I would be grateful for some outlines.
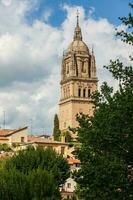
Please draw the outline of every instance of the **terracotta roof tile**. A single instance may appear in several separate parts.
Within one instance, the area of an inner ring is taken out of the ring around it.
[[[0,130],[0,138],[2,136],[6,136],[13,132],[15,130],[6,129],[2,129],[4,130]]]
[[[76,159],[69,158],[67,159],[68,163],[68,164],[72,165],[73,164],[80,164],[80,160]]]
[[[28,136],[28,142],[32,142],[36,140],[37,136],[29,135]]]

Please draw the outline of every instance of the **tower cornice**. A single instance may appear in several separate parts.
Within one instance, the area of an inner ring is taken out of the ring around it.
[[[60,100],[59,105],[64,104],[68,102],[69,102],[82,103],[80,104],[85,103],[92,103],[92,99],[90,98],[81,98],[75,97],[71,97],[69,98],[68,98]]]
[[[99,80],[96,78],[83,78],[75,77],[71,77],[69,78],[65,79],[67,80],[63,80],[59,83],[62,85],[67,83],[75,81],[74,82],[76,81],[77,82],[84,82],[93,83],[97,83]]]

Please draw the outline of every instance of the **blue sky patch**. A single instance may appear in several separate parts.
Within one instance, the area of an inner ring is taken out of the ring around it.
[[[43,19],[43,16],[44,12],[51,12],[51,16],[48,18],[47,23],[51,24],[53,26],[57,27],[61,25],[61,24],[64,20],[66,16],[66,14],[64,10],[63,9],[63,5],[68,4],[66,5],[75,6],[82,6],[85,10],[86,14],[88,14],[90,9],[91,9],[94,11],[93,16],[95,19],[103,18],[107,18],[109,22],[116,25],[120,24],[118,17],[125,16],[130,12],[130,10],[129,5],[128,7],[129,1],[127,0],[37,0],[37,3],[35,9],[32,10],[27,16],[28,21],[31,23],[36,19]],[[32,0],[34,1],[36,0]]]

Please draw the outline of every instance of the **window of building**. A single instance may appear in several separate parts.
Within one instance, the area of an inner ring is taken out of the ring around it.
[[[24,137],[21,137],[21,143],[24,143]]]
[[[71,183],[67,183],[67,188],[71,188]]]
[[[76,167],[78,167],[79,169],[80,165],[79,163],[78,163],[76,163]]]
[[[65,149],[65,147],[61,147],[61,153],[63,156]]]
[[[81,88],[79,88],[78,91],[78,97],[81,97]]]
[[[88,96],[89,98],[91,94],[91,90],[89,88],[88,90]]]
[[[83,97],[86,97],[86,89],[83,89]]]

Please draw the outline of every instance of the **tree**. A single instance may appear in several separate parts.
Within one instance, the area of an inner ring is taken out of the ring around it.
[[[22,151],[19,152],[19,154],[13,157],[8,161],[7,161],[5,166],[7,170],[14,168],[19,171],[25,174],[29,174],[31,171],[39,168],[45,170],[46,170],[52,174],[54,178],[54,182],[58,185],[58,187],[62,185],[69,176],[69,166],[67,162],[62,156],[63,155],[58,155],[56,152],[51,149],[48,148],[44,150],[43,148],[39,148],[35,149],[33,148],[29,148],[29,149]]]
[[[59,188],[65,181],[69,176],[69,166],[66,160],[62,156],[57,154],[56,152],[51,149],[47,149],[39,148],[36,149],[32,147],[30,147],[27,149],[19,152],[18,154],[7,160],[0,171],[0,199],[3,200],[7,199],[8,200],[24,200],[22,199],[31,200],[60,200],[61,196],[59,190]]]
[[[60,194],[57,185],[55,184],[53,175],[50,173],[48,173],[48,171],[37,168],[39,169],[33,170],[31,171],[28,176],[29,185],[31,197],[31,199],[42,200],[60,200]]]
[[[118,31],[117,34],[119,36],[121,36],[122,41],[127,43],[133,45],[133,34],[132,30],[133,26],[133,17],[132,13],[129,13],[128,17],[121,17],[119,18],[126,27],[128,30],[128,32],[123,30],[122,31]],[[129,3],[129,5],[133,10],[133,4],[131,3]]]
[[[11,168],[10,170],[5,170],[7,169],[0,170],[0,199],[3,200],[7,199],[10,200],[24,200],[22,199],[29,200],[35,199],[38,200],[52,200],[56,199],[59,200],[61,199],[58,186],[55,182],[55,180],[52,174],[52,173],[49,172],[45,170],[39,168],[32,170],[27,174],[25,174],[15,169]]]
[[[4,169],[3,169],[1,170],[0,171],[0,199],[3,200],[7,199],[8,200],[21,200],[25,199],[26,200],[31,199],[29,190],[28,189],[28,182],[26,176],[18,171],[17,171],[13,169],[8,171]]]
[[[105,82],[101,87],[101,92],[97,92],[92,96],[92,100],[94,104],[95,111],[93,117],[90,117],[82,114],[77,117],[80,126],[76,129],[78,133],[79,139],[81,143],[81,147],[77,151],[77,155],[81,162],[81,169],[77,172],[74,175],[78,185],[79,196],[84,200],[96,200],[128,200],[133,199],[133,130],[133,70],[132,66],[124,66],[124,64],[118,60],[115,61],[111,61],[109,66],[106,67],[112,74],[115,79],[119,81],[119,89],[115,92],[113,92],[113,88],[109,87]],[[133,27],[133,17],[130,13],[128,17],[121,18],[122,22],[130,29],[129,32],[120,31],[118,34],[122,39],[125,42],[132,45],[133,43],[133,32],[131,31]],[[132,4],[129,5],[133,8]]]
[[[68,131],[64,132],[63,131],[63,135],[65,138],[65,142],[71,142],[72,140],[71,133]]]
[[[59,141],[60,139],[61,132],[59,128],[59,121],[58,116],[59,115],[55,114],[54,121],[54,127],[53,132],[54,140],[55,140]]]

